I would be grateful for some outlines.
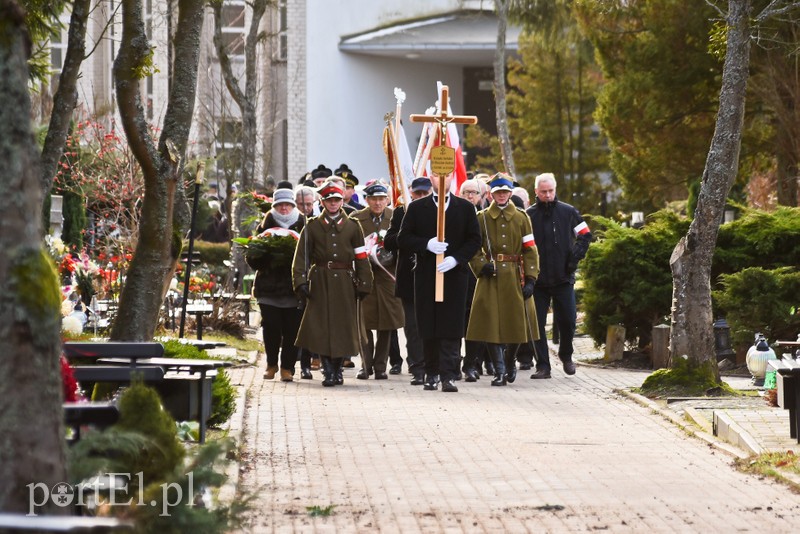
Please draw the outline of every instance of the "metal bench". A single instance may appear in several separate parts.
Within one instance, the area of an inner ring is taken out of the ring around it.
[[[778,405],[782,408],[789,410],[790,426],[790,437],[795,438],[800,444],[800,434],[797,432],[800,427],[800,361],[789,359],[784,360],[769,360],[767,365],[776,371],[777,397]]]
[[[108,402],[64,402],[63,406],[64,424],[73,429],[73,436],[69,443],[74,443],[81,439],[81,427],[88,425],[101,429],[104,429],[116,423],[119,418],[119,412],[115,404]]]
[[[26,532],[49,533],[101,533],[129,531],[133,531],[135,525],[132,521],[106,517],[51,516],[31,516],[22,514],[0,513],[0,532],[7,533],[22,533]]]

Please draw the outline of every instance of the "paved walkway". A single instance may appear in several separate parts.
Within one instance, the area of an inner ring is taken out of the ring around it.
[[[263,357],[257,368],[233,369],[232,380],[248,390],[243,422],[240,488],[257,494],[253,512],[248,515],[246,532],[565,532],[603,530],[614,532],[793,532],[800,512],[800,498],[782,485],[735,471],[731,457],[687,434],[646,407],[614,393],[615,389],[641,385],[646,373],[579,367],[575,377],[566,377],[556,362],[552,380],[534,381],[523,371],[514,384],[504,388],[491,387],[486,377],[473,385],[459,382],[459,393],[428,392],[410,385],[408,375],[391,376],[388,381],[356,381],[355,370],[345,370],[345,386],[323,389],[318,371],[312,381],[263,381]],[[329,517],[312,517],[306,508],[336,506]]]

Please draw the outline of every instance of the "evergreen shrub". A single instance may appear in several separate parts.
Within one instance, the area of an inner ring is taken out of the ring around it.
[[[236,392],[225,369],[218,369],[217,374],[212,386],[212,401],[211,412],[207,424],[213,427],[218,427],[228,421],[235,411]],[[207,352],[189,344],[185,344],[175,340],[164,341],[164,357],[168,358],[189,359],[211,359]]]

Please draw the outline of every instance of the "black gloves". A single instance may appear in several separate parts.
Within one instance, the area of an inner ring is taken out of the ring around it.
[[[310,299],[310,294],[309,287],[307,283],[306,283],[299,285],[296,290],[296,293],[299,298],[304,299]]]
[[[495,269],[495,265],[491,262],[487,262],[489,263],[484,264],[479,274],[480,277],[489,277],[494,276],[496,272]]]
[[[534,291],[535,283],[535,279],[530,277],[526,277],[525,282],[522,288],[522,294],[524,299],[529,299],[533,295]]]

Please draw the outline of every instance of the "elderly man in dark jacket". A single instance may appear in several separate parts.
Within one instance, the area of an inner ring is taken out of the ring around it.
[[[434,194],[410,203],[402,222],[398,240],[401,251],[415,253],[417,258],[415,273],[415,310],[425,357],[426,375],[425,390],[436,390],[441,379],[443,392],[458,392],[455,382],[458,372],[461,342],[465,329],[466,300],[469,272],[468,263],[481,246],[481,236],[474,206],[468,201],[449,193],[451,174],[444,181],[443,191],[439,191],[438,179],[433,180]],[[445,230],[444,241],[437,240],[438,202],[445,202]],[[437,271],[444,274],[444,297],[442,302],[435,302],[435,280]],[[444,254],[444,260],[437,265],[436,260],[437,254]]]
[[[536,203],[526,210],[531,219],[535,241],[538,248],[540,271],[533,295],[539,320],[539,339],[535,342],[537,361],[536,372],[530,377],[536,379],[551,379],[551,368],[545,330],[546,317],[551,300],[553,307],[553,321],[560,332],[559,356],[566,374],[573,375],[576,371],[572,358],[573,350],[573,339],[576,326],[576,308],[574,286],[578,262],[585,256],[592,238],[589,228],[578,211],[571,205],[558,201],[556,197],[556,182],[553,173],[545,173],[537,176],[535,180]]]

